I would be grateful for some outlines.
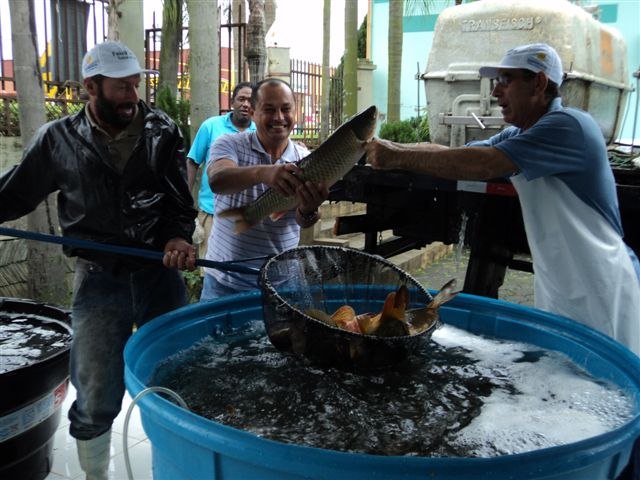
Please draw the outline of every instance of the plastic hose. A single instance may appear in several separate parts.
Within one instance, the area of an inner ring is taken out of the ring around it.
[[[124,422],[123,441],[124,457],[127,474],[129,480],[134,480],[133,473],[131,467],[128,450],[128,425],[133,408],[138,402],[141,399],[149,393],[164,393],[172,398],[183,408],[188,410],[188,407],[186,403],[177,393],[167,388],[159,386],[155,386],[151,387],[147,387],[136,395],[129,406],[126,413]]]

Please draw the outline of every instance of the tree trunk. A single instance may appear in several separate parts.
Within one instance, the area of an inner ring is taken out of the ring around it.
[[[180,52],[179,46],[182,35],[182,0],[163,0],[163,11],[160,58],[159,73],[160,71],[158,90],[166,86],[169,90],[174,98],[177,97],[178,90],[177,87],[179,58]]]
[[[388,85],[387,90],[388,94],[387,117],[387,121],[400,121],[401,75],[403,40],[403,0],[389,0],[389,19],[388,42]]]
[[[323,13],[323,46],[322,69],[322,76],[321,83],[322,87],[321,96],[322,96],[321,107],[320,142],[324,141],[328,136],[329,132],[330,120],[329,114],[330,110],[330,26],[331,4],[331,0],[324,0]]]
[[[265,78],[267,58],[265,38],[266,33],[265,26],[265,0],[249,0],[249,18],[247,28],[247,44],[245,53],[249,69],[250,82],[256,83]]]
[[[191,125],[191,138],[194,138],[197,131],[204,120],[213,115],[218,115],[220,110],[219,99],[220,88],[219,83],[219,39],[216,28],[212,28],[212,25],[219,25],[218,9],[215,3],[201,0],[185,0],[189,17],[189,30],[190,48],[189,63],[191,95],[190,111]]]
[[[120,39],[119,25],[120,21],[119,20],[122,15],[120,8],[120,5],[126,0],[109,0],[107,8],[108,14],[108,29],[107,36],[108,40],[119,41]]]
[[[23,145],[27,145],[38,128],[45,123],[44,98],[42,77],[38,62],[37,37],[33,1],[17,0],[9,0],[9,6],[11,21],[11,34],[14,65],[14,75],[19,107],[20,128]],[[62,306],[67,305],[69,298],[69,292],[65,283],[66,262],[59,246],[29,240],[27,257],[28,279],[28,295],[36,300]],[[52,195],[27,216],[28,229],[35,232],[51,234],[58,234],[58,224],[55,211],[55,197]]]
[[[357,113],[357,50],[358,40],[357,9],[357,2],[353,1],[345,1],[345,43],[343,87],[344,87],[344,100],[343,117],[348,118]]]
[[[212,24],[218,26],[218,8],[214,2],[198,0],[186,0],[186,5],[189,18],[189,35],[190,45],[189,64],[191,95],[190,106],[191,134],[190,138],[194,138],[203,121],[212,115],[218,115],[220,111],[219,98],[220,87],[219,82],[219,44],[218,29],[211,28]],[[193,193],[194,198],[198,198],[201,176],[206,174],[206,165],[204,169],[199,167]]]
[[[277,5],[275,0],[265,0],[264,8],[265,10],[265,35],[269,30],[275,21]]]

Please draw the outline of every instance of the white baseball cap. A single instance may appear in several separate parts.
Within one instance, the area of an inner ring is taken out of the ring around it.
[[[480,68],[479,72],[482,77],[496,78],[498,74],[498,69],[526,69],[537,73],[542,72],[546,74],[548,78],[558,86],[562,84],[564,74],[561,60],[556,50],[547,44],[543,43],[537,43],[517,47],[509,49],[498,65],[484,66]]]
[[[85,54],[82,63],[82,74],[83,78],[92,77],[98,75],[113,78],[122,78],[142,73],[159,74],[154,70],[142,69],[133,51],[120,42],[107,41],[96,45]]]

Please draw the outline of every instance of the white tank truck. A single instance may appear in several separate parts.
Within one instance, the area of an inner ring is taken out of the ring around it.
[[[431,141],[450,146],[460,146],[471,140],[487,138],[505,127],[497,100],[491,96],[490,80],[479,76],[479,67],[498,62],[509,48],[524,44],[544,42],[553,46],[561,57],[566,77],[560,90],[564,104],[587,111],[596,119],[608,144],[614,148],[632,86],[629,82],[626,45],[618,31],[601,23],[589,12],[564,0],[483,0],[445,9],[438,17],[425,73],[420,76],[425,85]],[[509,181],[471,182],[445,181],[422,175],[378,171],[356,165],[332,191],[330,199],[367,203],[366,215],[338,217],[334,231],[338,234],[365,232],[365,251],[387,257],[437,241],[458,244],[461,236],[471,248],[464,286],[465,292],[497,298],[507,267],[531,272],[531,263],[518,254],[529,254],[519,203],[515,192]],[[640,255],[640,223],[634,220],[640,213],[640,168],[614,168],[626,243]],[[379,232],[392,229],[394,237],[382,242]]]
[[[563,104],[587,111],[597,120],[608,143],[612,143],[619,132],[628,94],[633,87],[628,82],[627,47],[620,33],[595,19],[592,13],[565,0],[534,1],[526,0],[482,0],[444,10],[438,17],[426,71],[421,77],[425,82],[431,141],[452,146],[460,146],[473,139],[483,139],[496,133],[505,126],[496,98],[491,97],[490,79],[479,77],[478,71],[481,66],[498,62],[508,49],[519,45],[543,42],[555,48],[562,60],[565,76],[561,89]]]

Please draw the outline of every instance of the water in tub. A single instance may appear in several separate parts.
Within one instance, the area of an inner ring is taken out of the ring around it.
[[[7,373],[43,360],[67,347],[70,342],[71,335],[67,332],[56,328],[55,323],[51,328],[46,327],[47,323],[42,321],[42,317],[30,314],[3,312],[0,316],[0,374]]]
[[[523,343],[486,338],[446,325],[436,331],[428,347],[401,365],[364,374],[316,367],[302,358],[277,352],[266,337],[261,320],[233,332],[208,336],[192,347],[159,364],[151,384],[161,385],[176,391],[194,412],[209,419],[277,441],[344,451],[388,455],[488,457],[517,453],[574,442],[609,431],[625,423],[635,415],[635,401],[617,387],[593,378],[564,355]]]

